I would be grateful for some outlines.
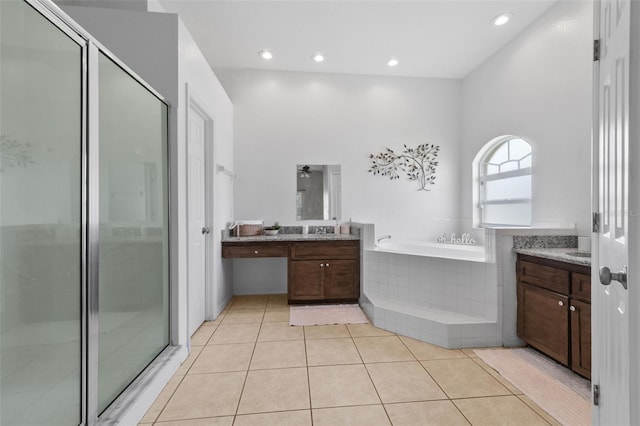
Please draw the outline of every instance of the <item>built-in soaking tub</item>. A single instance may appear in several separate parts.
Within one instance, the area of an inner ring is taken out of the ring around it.
[[[485,260],[494,256],[486,256],[484,246],[470,246],[392,239],[380,240],[377,245],[365,246],[363,257],[361,305],[373,322],[375,326],[441,346],[451,348],[494,346],[501,344],[501,331],[498,321],[498,292],[496,263]],[[365,236],[364,240],[373,241]]]
[[[436,258],[462,260],[474,262],[485,262],[485,246],[447,244],[416,241],[396,241],[392,239],[387,239],[379,242],[376,247],[375,251],[394,253],[398,253],[416,256],[424,256]]]

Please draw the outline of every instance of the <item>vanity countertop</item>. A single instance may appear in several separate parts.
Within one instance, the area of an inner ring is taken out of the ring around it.
[[[515,253],[544,258],[569,263],[580,265],[591,265],[591,257],[584,257],[571,255],[567,253],[576,253],[579,251],[574,247],[567,247],[563,248],[514,248]]]
[[[238,237],[230,236],[222,238],[222,243],[239,242],[267,242],[271,241],[276,242],[311,241],[341,241],[358,240],[361,238],[357,235],[351,234],[278,234],[274,236],[261,235],[257,236]]]

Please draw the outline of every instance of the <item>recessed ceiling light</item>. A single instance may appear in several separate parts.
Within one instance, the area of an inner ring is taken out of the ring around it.
[[[258,53],[260,57],[266,60],[269,60],[273,58],[273,54],[268,50],[262,50],[258,52]]]
[[[394,67],[398,65],[398,60],[394,58],[393,58],[389,60],[387,64],[390,67]]]
[[[505,24],[509,21],[513,14],[509,12],[505,12],[493,18],[491,22],[496,26],[501,26]]]
[[[324,61],[325,59],[325,58],[322,53],[317,53],[313,55],[312,58],[314,61],[319,63]]]

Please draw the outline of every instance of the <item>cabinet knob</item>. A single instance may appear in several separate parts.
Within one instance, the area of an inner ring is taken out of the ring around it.
[[[576,311],[576,310],[575,306],[570,306],[570,311]]]
[[[558,301],[558,305],[560,306],[564,306],[564,302],[562,301]]]
[[[324,267],[324,263],[323,265],[321,262],[320,267]]]
[[[329,262],[328,264],[327,262],[325,266],[329,267]]]
[[[256,254],[259,254],[259,252],[260,251],[256,250],[255,249],[254,254],[258,255]]]

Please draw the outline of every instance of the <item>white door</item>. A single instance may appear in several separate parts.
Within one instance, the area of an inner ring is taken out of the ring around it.
[[[599,3],[599,26],[600,54],[599,69],[594,75],[597,80],[597,138],[593,138],[597,146],[598,170],[596,189],[601,220],[599,232],[594,235],[597,245],[592,272],[592,312],[593,350],[592,383],[599,387],[599,405],[594,405],[593,423],[603,425],[631,425],[630,355],[631,351],[630,340],[635,341],[630,332],[630,323],[638,307],[629,304],[629,292],[622,283],[623,277],[607,275],[607,269],[614,274],[625,270],[629,266],[636,269],[639,265],[629,265],[629,243],[630,239],[628,218],[629,204],[629,96],[630,0],[606,0]]]
[[[205,320],[206,292],[206,238],[210,231],[206,224],[205,195],[206,184],[205,179],[205,133],[206,119],[194,109],[190,107],[188,117],[188,136],[187,149],[188,163],[187,168],[188,180],[187,184],[188,208],[188,294],[189,332],[191,336]]]

